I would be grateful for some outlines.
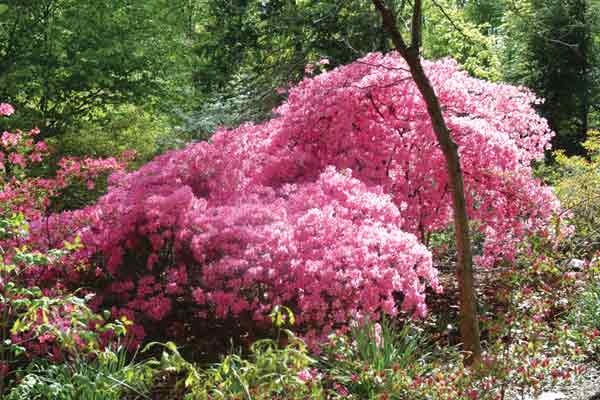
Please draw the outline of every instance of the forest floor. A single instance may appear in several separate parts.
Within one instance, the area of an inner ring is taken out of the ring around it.
[[[591,366],[576,383],[550,388],[546,388],[539,396],[535,397],[513,393],[510,400],[600,400],[600,370]]]
[[[507,394],[506,400],[600,400],[600,366],[597,362],[586,365],[585,372],[576,378],[573,382],[552,386],[544,387],[540,394],[536,396],[509,390]],[[434,294],[429,298],[431,302],[429,305],[433,314],[445,312],[446,317],[441,325],[448,323],[458,318],[458,287],[452,267],[439,267],[440,273],[440,280],[444,289],[444,293],[440,295]],[[493,302],[494,294],[502,285],[499,278],[506,270],[501,268],[497,269],[489,269],[477,268],[475,274],[477,296],[480,301],[494,307],[496,313],[505,311],[503,305]],[[450,332],[446,332],[446,337],[440,335],[439,339],[449,345],[458,343],[458,332],[454,332],[454,337]]]

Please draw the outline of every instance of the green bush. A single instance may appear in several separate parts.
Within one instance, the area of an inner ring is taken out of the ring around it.
[[[175,393],[185,393],[184,398],[189,400],[216,399],[291,399],[322,398],[322,389],[317,385],[311,385],[306,379],[310,373],[309,368],[316,363],[308,354],[308,350],[304,342],[289,331],[285,331],[288,345],[281,347],[276,340],[268,339],[259,340],[252,345],[250,357],[244,358],[238,354],[230,354],[219,363],[204,369],[199,369],[181,356],[174,344],[170,343],[163,345],[165,349],[160,364],[161,370],[173,372],[182,377],[174,387],[169,398],[174,398]]]
[[[587,140],[582,144],[587,153],[585,157],[581,156],[568,157],[562,151],[554,152],[555,164],[548,166],[540,166],[538,172],[545,180],[554,185],[555,191],[561,202],[564,211],[559,217],[557,223],[568,222],[574,229],[574,233],[569,239],[565,251],[576,257],[587,257],[600,249],[600,131],[589,131]]]

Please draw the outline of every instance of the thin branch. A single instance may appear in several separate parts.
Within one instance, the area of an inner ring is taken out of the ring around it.
[[[473,39],[466,34],[465,34],[463,30],[456,24],[452,18],[446,11],[443,6],[442,6],[435,0],[431,0],[434,5],[439,9],[447,20],[448,20],[455,30],[459,32],[466,40],[471,41]]]

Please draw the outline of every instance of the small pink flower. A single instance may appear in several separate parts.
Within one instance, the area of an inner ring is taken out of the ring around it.
[[[382,328],[380,324],[375,322],[374,327],[374,337],[376,346],[380,348],[383,348],[384,344],[384,340],[382,336]]]
[[[6,103],[0,103],[0,116],[9,116],[13,114],[15,110],[14,109],[10,104]]]
[[[345,397],[349,395],[349,393],[346,387],[337,383],[335,383],[334,386],[338,394]]]
[[[42,157],[41,154],[36,152],[37,153],[32,153],[30,156],[30,160],[33,162],[38,162],[42,161]]]
[[[54,341],[55,339],[56,338],[52,335],[48,333],[41,335],[38,339],[40,343],[50,343]]]
[[[48,150],[48,147],[46,143],[42,141],[35,144],[35,150],[40,152],[44,152]]]
[[[206,296],[204,292],[201,288],[197,288],[193,290],[192,295],[195,301],[200,305],[202,305],[206,303]]]
[[[298,373],[298,377],[301,381],[306,382],[308,382],[312,380],[313,378],[313,376],[310,370],[308,369],[304,369],[299,372]]]
[[[319,62],[320,65],[328,65],[330,64],[330,60],[326,58],[322,58]]]
[[[21,154],[15,153],[11,153],[8,158],[10,162],[16,165],[18,165],[24,168],[26,165],[25,159],[24,158]]]
[[[19,134],[14,134],[4,131],[0,139],[0,141],[4,147],[16,146],[18,143],[21,137]]]

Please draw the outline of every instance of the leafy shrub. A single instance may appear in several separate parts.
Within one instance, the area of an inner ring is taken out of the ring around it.
[[[129,151],[135,152],[136,156],[134,165],[139,166],[153,158],[163,149],[165,142],[177,140],[167,127],[166,121],[140,107],[129,105],[124,105],[116,107],[109,107],[107,111],[100,112],[96,119],[101,119],[102,123],[98,124],[96,120],[88,121],[79,121],[68,129],[64,134],[57,138],[53,138],[49,144],[56,147],[55,157],[62,157],[66,155],[70,157],[80,157],[107,158]]]
[[[555,153],[556,164],[551,167],[541,168],[541,172],[550,183],[554,184],[556,193],[560,200],[564,210],[560,215],[562,219],[566,220],[574,227],[574,234],[566,244],[571,252],[572,256],[579,257],[592,256],[600,247],[600,131],[588,131],[588,139],[582,144],[587,153],[586,157],[580,156],[573,156],[569,157],[560,151]]]
[[[322,398],[322,388],[309,382],[313,379],[315,360],[310,357],[305,343],[290,331],[283,330],[287,344],[282,348],[277,341],[270,339],[258,340],[251,345],[249,358],[234,353],[227,356],[220,362],[208,368],[200,369],[183,358],[173,343],[167,343],[159,365],[161,370],[177,374],[181,378],[171,390],[169,397],[179,392],[187,399],[290,399]]]
[[[109,339],[123,333],[125,329],[123,322],[107,323],[105,319],[91,310],[86,301],[94,296],[81,290],[76,293],[66,290],[64,283],[56,277],[62,277],[70,256],[82,245],[76,235],[70,241],[61,242],[59,250],[51,246],[43,248],[27,245],[31,239],[28,218],[39,222],[48,213],[51,203],[50,198],[55,197],[74,183],[91,182],[100,175],[121,166],[116,160],[84,160],[64,159],[54,178],[38,178],[31,172],[48,154],[48,148],[43,142],[34,140],[39,131],[33,129],[27,132],[4,132],[0,138],[0,358],[0,395],[4,395],[7,384],[14,382],[15,375],[35,357],[45,357],[56,361],[63,360],[74,354],[84,354],[98,350],[106,344]],[[3,102],[0,106],[0,115],[11,115],[14,109]]]
[[[4,393],[6,386],[12,381],[20,369],[27,365],[32,358],[37,356],[46,357],[59,362],[74,354],[86,354],[100,349],[111,339],[124,333],[125,327],[121,321],[107,324],[103,317],[92,312],[86,304],[86,299],[62,291],[58,288],[43,290],[30,284],[29,270],[57,265],[78,245],[65,243],[62,250],[51,250],[46,253],[32,252],[23,246],[10,252],[0,247],[0,328],[0,396]],[[27,231],[27,224],[21,214],[8,218],[0,214],[0,241],[8,241],[23,237]]]

